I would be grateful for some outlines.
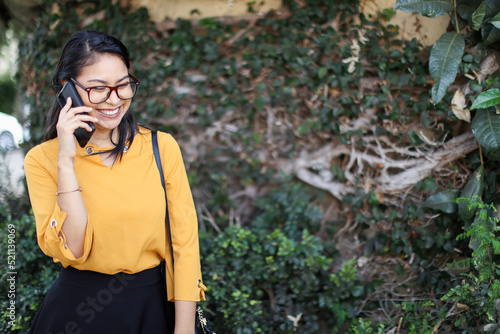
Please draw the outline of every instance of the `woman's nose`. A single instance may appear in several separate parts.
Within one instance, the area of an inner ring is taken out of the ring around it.
[[[113,104],[119,102],[120,98],[119,98],[116,90],[112,90],[107,100],[105,101],[111,104]]]

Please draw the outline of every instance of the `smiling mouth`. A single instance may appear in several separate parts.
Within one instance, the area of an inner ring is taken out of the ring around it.
[[[121,107],[118,107],[114,109],[97,109],[97,111],[105,116],[114,116],[118,114],[120,110]]]

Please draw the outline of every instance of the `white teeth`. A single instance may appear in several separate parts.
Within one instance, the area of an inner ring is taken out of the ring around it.
[[[97,110],[101,113],[105,115],[108,115],[109,116],[117,114],[119,110],[119,108],[117,108],[113,110]]]

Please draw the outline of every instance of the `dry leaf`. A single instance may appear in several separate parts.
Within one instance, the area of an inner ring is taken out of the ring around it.
[[[455,93],[452,99],[451,103],[451,107],[454,114],[458,119],[465,121],[469,123],[470,123],[471,119],[470,112],[466,107],[466,102],[465,97],[461,90],[459,88]]]
[[[298,323],[301,317],[302,317],[302,313],[301,313],[299,314],[295,317],[291,316],[292,315],[287,315],[287,318],[293,322],[294,329],[298,327]]]

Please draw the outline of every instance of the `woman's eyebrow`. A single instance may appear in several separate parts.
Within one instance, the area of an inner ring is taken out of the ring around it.
[[[87,80],[87,82],[96,82],[104,84],[107,84],[107,82],[103,80],[97,79],[89,79],[91,80]],[[128,78],[129,76],[128,74],[126,75],[120,79],[115,82],[117,83],[123,81],[123,80]]]

